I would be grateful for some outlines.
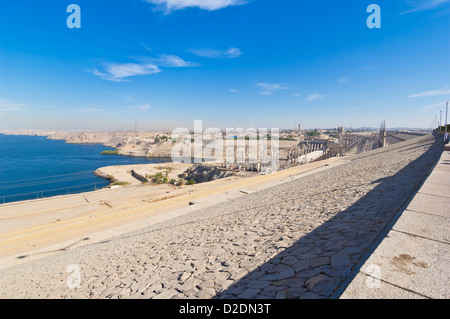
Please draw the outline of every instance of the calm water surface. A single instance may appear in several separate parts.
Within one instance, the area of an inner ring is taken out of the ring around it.
[[[102,145],[90,145],[68,144],[60,140],[49,140],[44,137],[32,136],[0,135],[0,204],[24,200],[90,191],[109,185],[109,182],[94,175],[93,171],[103,166],[160,163],[170,161],[170,159],[145,158],[113,155],[100,155],[102,151],[111,149]]]

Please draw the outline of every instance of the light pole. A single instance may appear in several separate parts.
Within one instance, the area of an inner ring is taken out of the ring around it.
[[[441,135],[442,118],[442,111],[441,109],[440,114],[439,129]]]
[[[445,129],[444,138],[444,142],[448,141],[447,140],[448,133],[447,132],[447,127],[448,111],[448,106],[449,102],[446,102],[446,110],[445,123],[445,127],[444,131]]]
[[[435,117],[435,130],[437,135],[438,131],[438,127],[437,124],[438,126],[437,116],[436,114]]]

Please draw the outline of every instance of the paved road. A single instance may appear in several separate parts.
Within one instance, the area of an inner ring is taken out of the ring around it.
[[[236,199],[140,230],[118,238],[73,249],[69,248],[51,256],[0,271],[0,297],[5,298],[266,298],[321,298],[334,297],[333,292],[340,290],[350,272],[359,266],[362,259],[402,206],[419,187],[442,152],[442,145],[430,135],[348,158],[348,163]]]

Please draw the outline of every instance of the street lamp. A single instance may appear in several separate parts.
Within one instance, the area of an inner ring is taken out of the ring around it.
[[[438,132],[438,126],[437,115],[435,115],[435,129],[436,135]]]
[[[447,142],[448,133],[447,126],[448,110],[448,106],[449,102],[446,102],[446,112],[445,123],[445,127],[444,131],[445,129],[444,138],[444,142]]]

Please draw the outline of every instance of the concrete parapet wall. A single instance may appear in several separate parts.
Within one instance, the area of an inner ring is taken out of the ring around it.
[[[148,182],[149,180],[143,176],[137,173],[133,170],[132,169],[131,174],[132,176],[140,181],[144,183]]]

